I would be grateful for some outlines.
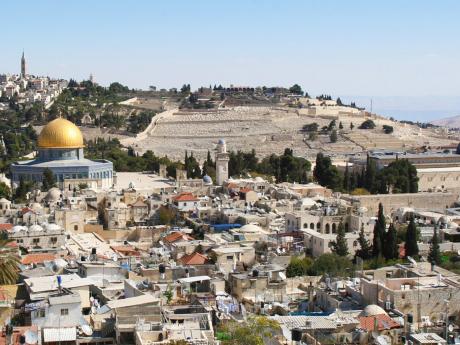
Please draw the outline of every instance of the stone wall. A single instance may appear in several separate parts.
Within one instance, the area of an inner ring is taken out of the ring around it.
[[[368,211],[368,215],[373,215],[377,214],[379,203],[382,203],[386,214],[390,214],[399,208],[404,207],[409,207],[421,209],[428,209],[434,211],[444,212],[447,207],[452,207],[458,198],[458,193],[447,192],[445,193],[416,193],[394,194],[382,194],[372,195],[354,196],[349,199],[358,207],[366,207]]]

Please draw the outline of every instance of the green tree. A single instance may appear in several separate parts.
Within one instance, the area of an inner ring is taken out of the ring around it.
[[[43,172],[42,184],[41,189],[43,191],[47,191],[52,188],[55,187],[56,187],[56,181],[55,177],[53,173],[49,168],[45,168]]]
[[[340,222],[338,228],[337,232],[336,241],[332,242],[332,252],[340,256],[346,256],[349,254],[347,242],[345,235],[345,231],[344,226],[342,222]]]
[[[398,241],[397,236],[397,232],[393,224],[391,223],[386,233],[385,240],[383,248],[384,253],[384,257],[388,260],[397,259],[399,258]]]
[[[372,255],[372,249],[370,244],[365,235],[364,229],[364,225],[362,225],[359,235],[358,239],[358,243],[360,247],[360,249],[356,251],[356,256],[360,257],[361,259],[365,260],[369,259]]]
[[[375,258],[380,257],[378,256],[383,256],[383,244],[385,239],[386,223],[384,214],[383,210],[383,206],[380,202],[379,204],[377,220],[374,226],[373,239],[372,253]]]
[[[313,174],[317,182],[322,185],[334,190],[339,190],[342,186],[342,181],[341,176],[337,168],[333,166],[330,157],[325,156],[321,153],[318,153],[316,159],[316,164],[314,169]]]
[[[333,277],[342,276],[340,277],[348,276],[353,268],[352,262],[346,257],[340,256],[334,253],[327,253],[323,254],[316,259],[310,269],[309,273],[312,275],[321,275],[326,273]]]
[[[358,127],[361,129],[374,129],[376,125],[375,124],[373,120],[368,119],[361,123],[362,124]]]
[[[407,229],[406,234],[405,245],[404,243],[405,249],[405,253],[406,257],[408,256],[417,257],[419,253],[419,250],[417,240],[417,228],[415,222],[414,217],[411,217]]]
[[[243,323],[232,321],[223,324],[218,331],[218,335],[224,333],[227,339],[221,339],[221,345],[263,345],[268,343],[275,335],[280,333],[280,327],[277,321],[261,316],[257,316],[255,317],[250,317]]]
[[[159,220],[160,224],[165,225],[167,225],[172,224],[172,223],[175,218],[175,216],[174,211],[165,206],[160,206],[159,211]]]
[[[441,265],[441,254],[440,250],[438,232],[436,227],[435,226],[433,236],[431,240],[429,253],[428,256],[428,261],[437,265]]]
[[[286,269],[286,273],[289,278],[291,277],[308,275],[308,272],[312,264],[312,260],[308,257],[300,258],[302,257],[296,256],[292,256],[290,260],[290,262]]]
[[[303,95],[303,93],[302,88],[297,84],[295,84],[289,88],[289,92],[297,95]]]
[[[337,142],[338,139],[337,130],[334,129],[334,131],[333,129],[330,135],[330,139],[331,143],[333,143]]]
[[[9,186],[5,183],[4,182],[0,182],[0,198],[4,198],[9,199],[11,198],[11,190]]]
[[[20,259],[19,261],[18,251],[16,247],[10,245],[13,240],[7,239],[0,239],[0,285],[7,285],[16,284],[18,276]]]

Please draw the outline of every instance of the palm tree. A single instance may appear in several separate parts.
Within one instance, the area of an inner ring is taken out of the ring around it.
[[[18,253],[17,248],[13,247],[9,245],[12,241],[11,239],[0,239],[0,285],[14,284],[17,282],[18,274],[19,257]]]

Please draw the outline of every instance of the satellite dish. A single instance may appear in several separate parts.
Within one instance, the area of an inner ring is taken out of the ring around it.
[[[115,253],[112,258],[113,261],[116,262],[118,261],[118,257]]]
[[[82,331],[85,335],[90,336],[94,333],[93,332],[92,328],[88,325],[82,325],[81,328]]]
[[[27,344],[37,344],[38,342],[38,337],[37,333],[31,330],[27,330],[24,334],[25,338]]]
[[[453,332],[454,330],[454,326],[451,324],[448,325],[448,330],[449,332]]]

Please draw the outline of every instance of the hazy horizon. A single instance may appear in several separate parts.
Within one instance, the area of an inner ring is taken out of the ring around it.
[[[190,83],[192,88],[217,84],[288,86],[297,83],[312,95],[326,93],[368,108],[372,97],[374,111],[400,119],[426,121],[441,117],[460,115],[460,47],[456,44],[460,31],[456,15],[460,10],[460,3],[452,0],[436,3],[429,1],[388,1],[381,3],[362,1],[247,1],[239,0],[223,3],[206,0],[191,3],[176,1],[161,2],[83,1],[71,3],[48,0],[25,4],[14,2],[3,3],[4,26],[9,28],[9,34],[3,36],[3,48],[0,57],[1,73],[18,73],[20,57],[24,48],[29,73],[82,80],[93,74],[96,81],[103,85],[116,81],[134,88],[146,89],[151,85],[168,88]]]

